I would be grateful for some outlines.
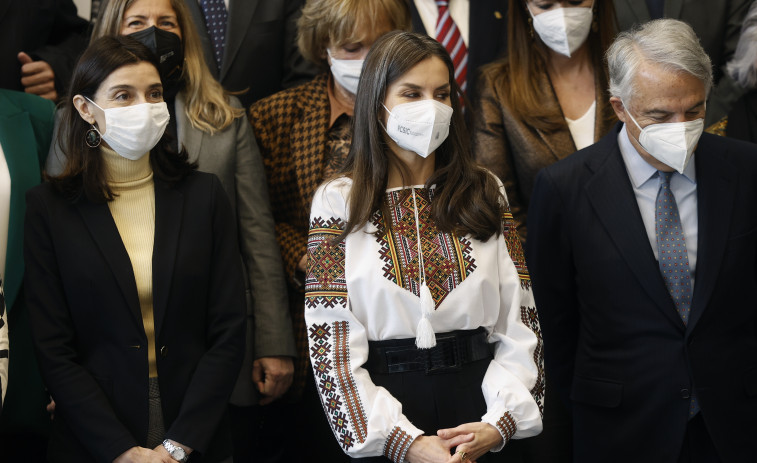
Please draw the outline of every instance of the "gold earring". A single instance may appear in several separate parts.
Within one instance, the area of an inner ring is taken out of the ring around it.
[[[528,17],[529,33],[531,39],[534,39],[534,31],[533,24],[533,20],[530,16]]]

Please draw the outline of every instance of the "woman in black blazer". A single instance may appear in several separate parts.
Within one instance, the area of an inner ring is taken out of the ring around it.
[[[50,462],[129,462],[226,461],[231,454],[228,428],[223,426],[228,399],[240,368],[244,343],[245,300],[240,259],[230,205],[216,176],[196,172],[184,153],[174,154],[163,134],[169,118],[154,56],[140,43],[129,37],[107,37],[94,41],[78,63],[62,118],[63,134],[72,134],[71,139],[60,140],[68,158],[62,174],[28,192],[25,232],[26,290],[33,335],[44,380],[57,405],[48,453]]]

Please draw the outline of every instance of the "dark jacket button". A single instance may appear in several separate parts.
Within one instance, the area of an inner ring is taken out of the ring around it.
[[[681,398],[684,399],[689,399],[690,397],[690,393],[688,389],[683,389],[679,392],[681,392]]]

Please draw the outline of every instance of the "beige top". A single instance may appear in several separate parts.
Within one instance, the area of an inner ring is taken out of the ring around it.
[[[153,174],[149,159],[149,153],[136,161],[126,159],[108,148],[102,147],[101,152],[105,161],[111,189],[117,196],[108,205],[124,245],[131,261],[137,289],[144,328],[148,342],[149,377],[157,377],[153,307],[152,262],[155,226],[155,200]]]

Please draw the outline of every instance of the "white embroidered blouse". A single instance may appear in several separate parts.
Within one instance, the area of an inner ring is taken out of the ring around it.
[[[352,182],[344,177],[323,184],[315,194],[311,211],[306,282],[305,317],[316,384],[328,419],[342,449],[352,457],[384,456],[401,463],[412,441],[424,433],[434,434],[436,430],[420,430],[403,415],[401,405],[386,389],[375,386],[363,365],[368,357],[368,341],[414,338],[422,313],[419,301],[419,286],[424,276],[436,308],[429,318],[435,333],[485,328],[495,346],[494,355],[481,386],[488,410],[480,420],[497,428],[503,436],[503,445],[511,438],[524,438],[538,434],[542,428],[544,385],[541,333],[520,242],[508,210],[504,218],[504,233],[485,242],[438,231],[430,216],[434,190],[421,187],[387,190],[386,197],[390,218],[375,212],[370,224],[337,244],[332,241],[338,236],[347,220],[347,202]],[[419,276],[417,230],[420,230],[425,273]],[[377,223],[386,231],[377,238]]]

